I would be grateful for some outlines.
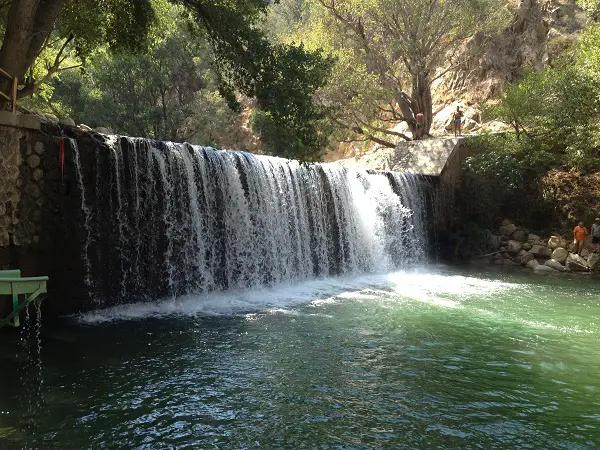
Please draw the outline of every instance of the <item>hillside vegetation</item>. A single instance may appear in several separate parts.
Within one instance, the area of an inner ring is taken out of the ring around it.
[[[268,3],[261,0],[226,1],[204,0],[44,0],[11,0],[0,7],[0,21],[4,35],[0,52],[0,66],[19,77],[20,107],[57,117],[63,123],[106,127],[117,133],[241,149],[309,160],[331,160],[413,139],[418,111],[425,115],[425,135],[442,135],[451,131],[451,115],[458,104],[464,108],[464,131],[479,133],[512,129],[516,138],[506,141],[485,140],[488,152],[506,154],[534,170],[559,169],[594,171],[597,167],[598,80],[599,8],[595,0],[520,0],[399,0],[282,0]],[[473,160],[469,169],[476,174],[479,161]],[[21,30],[29,30],[35,38],[25,38]]]

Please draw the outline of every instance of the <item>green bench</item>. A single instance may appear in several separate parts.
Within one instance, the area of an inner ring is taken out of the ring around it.
[[[5,317],[0,319],[0,328],[6,325],[16,327],[20,327],[20,321],[19,314],[24,309],[32,302],[36,300],[42,294],[47,292],[47,284],[48,276],[36,277],[21,277],[21,271],[17,269],[15,270],[8,270],[0,271],[0,295],[12,296],[12,312]]]

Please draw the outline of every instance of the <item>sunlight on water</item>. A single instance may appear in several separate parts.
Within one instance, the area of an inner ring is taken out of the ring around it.
[[[600,355],[597,350],[600,318],[600,283],[589,279],[536,277],[528,273],[470,272],[442,266],[356,277],[328,278],[268,288],[226,292],[120,306],[68,318],[67,328],[45,330],[43,354],[44,382],[37,402],[22,403],[28,381],[19,379],[19,371],[0,371],[0,382],[6,393],[0,400],[0,445],[9,448],[558,448],[578,449],[597,448],[600,444]]]
[[[444,307],[461,307],[461,299],[514,289],[520,289],[518,285],[470,277],[444,274],[421,270],[392,272],[388,274],[319,279],[290,285],[283,285],[273,288],[221,292],[202,295],[190,295],[153,302],[128,304],[81,314],[76,317],[82,323],[91,324],[119,320],[126,320],[172,316],[176,317],[237,314],[276,308],[286,308],[310,303],[315,306],[333,301],[354,300],[376,300],[384,295],[387,301],[400,301],[413,300],[422,301]],[[375,290],[368,287],[374,285],[387,288]]]

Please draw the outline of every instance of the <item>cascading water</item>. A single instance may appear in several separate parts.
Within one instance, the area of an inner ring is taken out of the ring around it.
[[[107,140],[108,158],[96,157],[92,172],[96,178],[86,183],[90,192],[85,192],[77,148],[73,143],[85,222],[83,256],[89,266],[91,297],[102,306],[169,296],[232,289],[254,288],[316,277],[378,272],[423,262],[427,248],[426,199],[427,183],[415,175],[372,173],[350,170],[328,164],[305,164],[283,159],[181,144],[166,143],[142,139],[113,137]]]

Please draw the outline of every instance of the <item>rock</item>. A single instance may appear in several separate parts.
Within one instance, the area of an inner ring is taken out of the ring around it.
[[[545,261],[544,265],[550,267],[555,270],[562,272],[565,269],[563,265],[559,262],[553,259],[552,259]]]
[[[505,226],[511,224],[511,221],[507,219],[504,219],[502,222],[501,226]]]
[[[555,273],[558,271],[551,267],[544,265],[536,265],[538,266],[534,267],[534,273],[540,274],[544,274]]]
[[[500,237],[495,235],[490,235],[490,245],[491,245],[493,249],[498,249],[501,245]]]
[[[539,257],[546,258],[550,258],[552,254],[552,250],[547,247],[543,246],[541,246],[537,256]]]
[[[528,242],[539,241],[540,241],[541,237],[533,234],[529,234],[528,237]]]
[[[518,263],[511,260],[505,260],[504,263],[505,266],[517,266],[518,264]]]
[[[500,242],[504,244],[507,242],[508,242],[509,238],[508,236],[502,235],[500,237]]]
[[[87,132],[91,132],[92,130],[92,128],[84,124],[80,124],[79,126],[78,124],[78,128],[83,131]]]
[[[35,153],[39,155],[43,155],[45,151],[44,144],[41,142],[39,141],[35,143],[34,148]]]
[[[588,257],[587,262],[588,265],[591,270],[599,270],[600,268],[600,254],[597,253],[593,253]]]
[[[552,251],[546,247],[545,247],[541,245],[532,245],[532,248],[528,251],[531,253],[535,256],[537,257],[544,258],[550,258]]]
[[[113,135],[114,133],[109,129],[105,127],[98,127],[93,130],[96,132],[102,134],[109,135]]]
[[[521,265],[526,265],[531,261],[535,261],[534,257],[531,253],[527,253],[521,256]],[[536,262],[537,264],[537,261]]]
[[[75,121],[72,118],[68,117],[64,117],[59,120],[59,124],[69,126],[75,127],[76,125]]]
[[[528,242],[527,242],[523,244],[522,248],[527,251],[531,250],[532,246],[532,244]]]
[[[583,248],[580,253],[580,256],[584,258],[587,258],[590,254],[589,250],[587,248]]]
[[[504,259],[500,258],[498,260],[497,258],[494,262],[495,265],[504,265]]]
[[[565,249],[561,247],[557,247],[552,253],[551,257],[552,259],[557,261],[562,264],[566,264],[565,263],[569,254],[569,252]]]
[[[524,242],[526,241],[525,236],[526,238],[526,234],[525,231],[517,229],[512,235],[512,239],[516,240],[514,241]]]
[[[36,168],[39,166],[41,161],[40,157],[37,154],[33,154],[27,157],[27,164],[31,169],[35,169]]]
[[[534,268],[540,265],[539,264],[537,260],[533,259],[527,263],[526,266],[532,269],[536,269]]]
[[[28,184],[25,188],[25,193],[31,198],[35,200],[39,198],[41,195],[41,191],[37,185],[35,184]]]
[[[500,252],[506,252],[507,249],[506,246],[501,246],[499,249]]]
[[[41,180],[42,179],[44,174],[42,170],[38,168],[34,170],[33,175],[33,180],[37,182]]]
[[[518,254],[522,247],[522,243],[515,240],[509,240],[507,244],[507,252],[513,256]]]
[[[513,224],[509,223],[508,225],[501,226],[500,228],[500,232],[501,234],[506,236],[510,236],[516,231],[517,227]]]
[[[565,248],[568,244],[566,240],[564,238],[555,235],[550,237],[547,244],[549,248],[553,250],[559,247]]]
[[[588,272],[589,268],[586,261],[580,256],[576,254],[570,253],[567,258],[566,263],[567,267],[569,267],[572,271],[583,272]]]
[[[527,250],[522,249],[518,252],[517,256],[521,257],[529,252],[525,251]]]

